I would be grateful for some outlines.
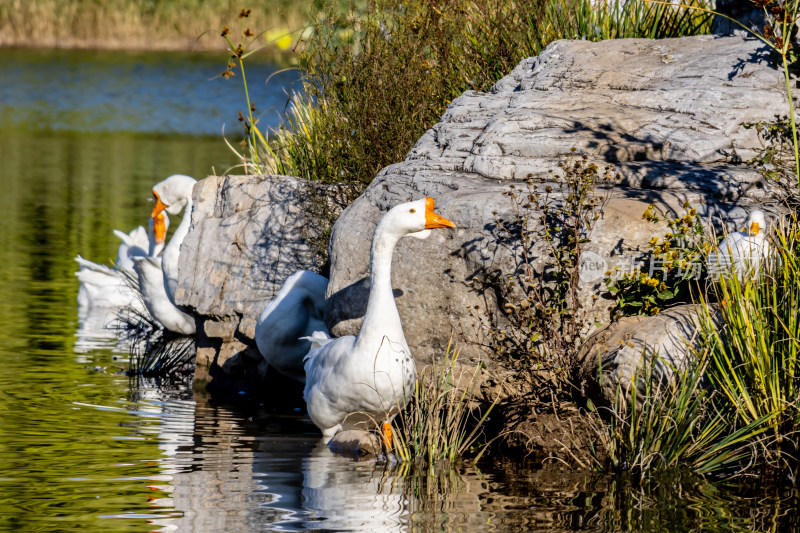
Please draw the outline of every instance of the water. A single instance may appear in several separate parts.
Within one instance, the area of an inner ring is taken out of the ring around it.
[[[641,487],[621,478],[564,470],[555,465],[542,469],[489,456],[478,465],[426,474],[394,463],[335,456],[318,444],[319,433],[304,414],[299,397],[278,402],[229,404],[192,388],[191,382],[159,383],[126,378],[128,351],[111,336],[78,336],[74,255],[108,263],[119,245],[111,229],[129,229],[147,221],[151,184],[175,172],[201,177],[237,164],[221,137],[222,123],[234,139],[237,112],[244,107],[238,85],[213,78],[222,64],[216,56],[0,50],[4,79],[0,88],[0,210],[3,214],[0,253],[0,529],[11,531],[263,531],[286,530],[404,531],[782,531],[798,527],[795,491],[666,479]],[[289,73],[252,86],[263,121],[278,119],[294,76]],[[254,63],[250,79],[263,81],[275,67]]]

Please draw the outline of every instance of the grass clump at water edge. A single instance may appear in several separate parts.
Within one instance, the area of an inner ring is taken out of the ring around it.
[[[698,354],[682,368],[677,368],[643,348],[642,357],[631,382],[621,382],[617,384],[613,405],[592,409],[597,416],[595,426],[602,448],[592,449],[596,469],[629,472],[642,481],[658,472],[683,471],[696,475],[743,474],[751,463],[752,453],[750,443],[766,430],[764,423],[773,415],[768,413],[763,417],[741,425],[731,424],[728,412],[720,403],[721,398],[718,392],[708,388],[704,382],[708,361],[708,354]],[[666,372],[656,370],[659,365],[668,367]]]
[[[473,400],[472,389],[476,385],[481,369],[478,365],[471,369],[457,364],[459,353],[450,341],[441,366],[435,364],[426,367],[418,372],[414,395],[405,409],[401,411],[392,424],[394,438],[393,452],[396,458],[405,463],[422,462],[432,468],[436,463],[447,462],[453,465],[469,453],[475,455],[475,462],[479,459],[485,449],[483,425],[495,404],[482,408]]]

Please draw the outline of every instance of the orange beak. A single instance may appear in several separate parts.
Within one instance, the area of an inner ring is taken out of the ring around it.
[[[758,234],[760,230],[759,225],[757,222],[752,222],[750,228],[750,235],[756,235]]]
[[[433,212],[434,206],[434,199],[430,197],[426,197],[425,225],[425,229],[433,229],[449,227],[452,228],[456,228],[454,223]]]
[[[158,194],[153,190],[153,195],[156,200],[156,203],[153,210],[151,214],[151,218],[156,219],[157,215],[167,208],[167,205],[162,202]]]
[[[167,230],[165,222],[165,216],[163,212],[159,212],[154,218],[154,223],[153,227],[155,238],[156,243],[163,243],[165,240],[166,232]]]

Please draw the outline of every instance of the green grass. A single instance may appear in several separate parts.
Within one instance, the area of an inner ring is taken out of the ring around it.
[[[471,451],[477,461],[485,448],[479,440],[484,436],[482,431],[483,423],[491,412],[493,405],[482,409],[474,404],[471,392],[479,376],[480,368],[476,367],[471,370],[457,366],[458,352],[450,342],[441,367],[435,364],[418,372],[414,396],[393,422],[393,432],[395,436],[393,453],[402,463],[423,462],[431,468],[438,463],[447,462],[453,465]]]
[[[605,454],[608,459],[596,460],[596,466],[603,470],[630,472],[641,480],[651,477],[654,473],[681,470],[698,475],[739,475],[744,473],[752,458],[751,443],[766,431],[765,423],[775,415],[769,412],[742,425],[733,424],[726,409],[720,408],[719,393],[705,387],[703,381],[707,371],[708,361],[706,354],[699,354],[686,369],[674,369],[673,380],[662,382],[653,371],[658,359],[657,354],[644,353],[633,383],[619,384],[613,406],[597,409],[596,428],[604,448],[595,450],[595,457]]]
[[[662,469],[687,469],[693,473],[736,476],[759,475],[781,481],[796,478],[800,464],[800,363],[800,222],[792,216],[770,233],[774,255],[756,275],[740,277],[729,272],[710,284],[708,294],[699,294],[698,333],[701,337],[703,349],[694,353],[691,368],[676,371],[676,380],[661,384],[652,377],[652,357],[647,354],[636,378],[639,388],[620,388],[615,406],[597,411],[603,416],[597,427],[609,456],[611,469],[632,471],[643,477]]]

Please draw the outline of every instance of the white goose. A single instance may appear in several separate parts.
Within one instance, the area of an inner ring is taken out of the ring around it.
[[[184,215],[181,222],[163,251],[162,260],[163,280],[169,300],[174,303],[174,296],[178,283],[178,261],[181,245],[190,228],[191,222],[192,200],[192,190],[197,180],[185,175],[175,174],[160,182],[153,187],[153,192],[156,202],[151,216],[154,218],[163,211],[175,216],[184,210]]]
[[[147,311],[136,292],[129,283],[125,273],[107,266],[95,263],[78,255],[75,259],[81,268],[75,274],[80,283],[78,295],[78,304],[79,316],[85,315],[95,309],[109,310],[112,314],[127,308],[131,309],[134,313],[146,315]]]
[[[744,231],[728,234],[713,252],[709,254],[708,259],[709,271],[720,274],[733,270],[740,279],[759,271],[762,262],[770,256],[771,250],[767,234],[765,216],[761,210],[755,210],[750,213]]]
[[[127,234],[114,228],[113,232],[121,241],[114,265],[115,269],[133,271],[133,257],[148,255],[149,237],[148,232],[141,226],[139,226]],[[152,218],[150,227],[152,230]]]
[[[177,308],[170,300],[166,292],[160,257],[143,256],[134,258],[135,270],[138,276],[139,288],[144,304],[151,316],[155,319],[167,330],[185,335],[193,335],[196,330],[194,318]],[[161,212],[158,216],[165,216]]]
[[[156,257],[162,252],[165,244],[165,238],[169,225],[169,217],[162,215],[154,219],[150,217],[148,221],[148,229],[146,233],[143,227],[139,226],[127,234],[119,230],[113,230],[114,234],[122,241],[119,247],[114,269],[134,272],[134,258],[147,256]]]
[[[343,427],[346,417],[350,423],[369,418],[381,422],[387,445],[391,446],[391,433],[389,421],[410,399],[414,392],[415,363],[406,342],[393,294],[391,282],[391,267],[393,251],[399,239],[407,235],[422,239],[428,237],[431,229],[448,227],[455,228],[454,224],[433,212],[434,201],[431,197],[396,206],[387,212],[379,222],[373,236],[370,255],[370,292],[364,319],[358,335],[342,337],[325,342],[315,338],[317,346],[306,356],[306,382],[304,393],[310,419],[322,430],[324,442],[328,442]]]
[[[327,329],[324,322],[325,300],[328,279],[312,271],[300,271],[286,279],[275,299],[268,303],[260,315],[255,330],[255,339],[259,351],[268,364],[283,374],[304,383],[305,379],[304,358],[312,347],[311,342],[306,337],[322,333],[327,337]]]
[[[79,314],[84,314],[94,308],[109,310],[112,314],[126,308],[131,309],[134,313],[147,316],[147,312],[129,278],[132,269],[125,268],[126,261],[132,265],[132,254],[147,254],[147,249],[156,254],[163,246],[169,220],[162,216],[149,220],[149,232],[144,235],[150,243],[140,243],[140,230],[145,231],[140,226],[127,235],[115,229],[114,233],[125,238],[119,248],[117,260],[114,270],[107,266],[98,264],[78,256],[75,258],[81,269],[75,273],[80,282],[78,297]]]

